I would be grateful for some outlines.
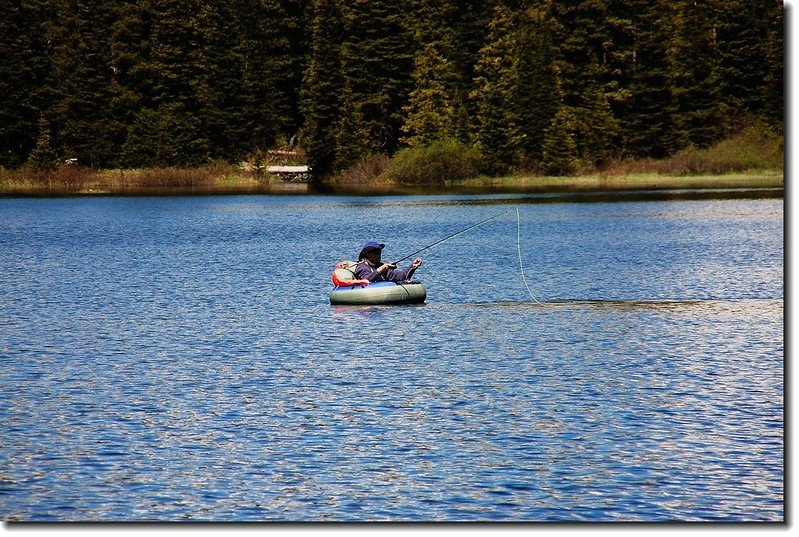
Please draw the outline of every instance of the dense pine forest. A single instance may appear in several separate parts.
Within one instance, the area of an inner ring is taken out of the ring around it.
[[[783,133],[783,5],[781,0],[256,0],[0,0],[0,167],[51,167],[69,160],[91,168],[195,166],[218,160],[236,163],[281,146],[301,147],[316,179],[323,179],[375,156],[391,157],[399,151],[445,144],[479,156],[481,173],[499,174],[522,168],[551,174],[568,173],[576,167],[595,168],[626,158],[664,158],[686,147],[706,148],[754,122]]]

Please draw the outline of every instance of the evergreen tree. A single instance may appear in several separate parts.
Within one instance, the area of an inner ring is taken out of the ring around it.
[[[773,0],[724,0],[719,2],[719,18],[716,31],[716,39],[718,50],[719,72],[723,82],[724,101],[730,109],[733,116],[747,116],[760,113],[766,107],[764,87],[764,83],[769,73],[769,64],[767,58],[767,44],[773,12]]]
[[[624,140],[625,154],[635,157],[649,157],[662,158],[674,152],[678,144],[674,117],[677,111],[669,68],[667,50],[671,35],[669,20],[662,15],[667,12],[668,0],[628,0],[623,3],[624,12],[616,14],[630,22],[629,33],[621,46],[627,45],[630,52],[621,87],[625,93],[625,97],[617,108]]]
[[[438,52],[433,43],[427,45],[421,53],[417,55],[414,76],[415,89],[411,91],[408,103],[404,108],[406,115],[404,130],[408,135],[403,139],[410,145],[428,145],[436,139],[455,138],[455,108],[452,102],[452,81],[454,77],[451,64],[444,55]]]
[[[249,136],[246,119],[247,101],[242,87],[244,62],[238,48],[239,34],[230,0],[219,0],[200,4],[197,20],[203,35],[201,53],[205,66],[196,82],[196,88],[198,103],[198,115],[207,134],[207,143],[210,156],[234,161],[244,157],[249,148]]]
[[[143,109],[138,115],[129,130],[127,142],[123,150],[125,159],[129,166],[138,167],[198,166],[206,163],[210,150],[207,138],[196,134],[204,129],[197,115],[187,111],[183,103],[163,103],[156,109]]]
[[[428,105],[436,106],[428,100],[435,95],[446,100],[446,114],[452,117],[445,122],[451,123],[451,135],[463,142],[470,142],[472,131],[472,118],[476,115],[475,103],[470,100],[479,52],[483,45],[492,16],[495,0],[463,2],[456,0],[420,0],[410,22],[414,31],[416,54],[414,77],[416,94],[411,97],[412,101],[427,97]],[[421,72],[428,72],[432,78],[426,78]],[[409,121],[416,121],[410,116]]]
[[[38,128],[38,137],[36,146],[30,154],[26,164],[35,170],[54,170],[58,168],[59,164],[59,159],[58,154],[51,141],[51,134],[50,127],[43,114],[40,118]]]
[[[727,108],[722,92],[723,80],[719,70],[719,55],[716,39],[718,19],[718,10],[714,0],[699,2],[692,0],[680,0],[671,4],[674,10],[673,17],[675,30],[670,59],[678,108],[675,120],[681,139],[697,147],[707,147],[722,138],[729,131]]]
[[[553,2],[553,33],[557,56],[556,62],[564,103],[579,120],[583,132],[592,136],[577,136],[578,151],[582,160],[589,164],[600,164],[616,151],[621,135],[614,109],[629,96],[621,84],[629,54],[620,42],[629,27],[629,22],[612,11],[616,4],[591,0],[580,0],[573,2]]]
[[[336,147],[336,156],[333,168],[337,171],[342,171],[356,163],[362,158],[371,154],[377,153],[380,149],[373,134],[372,127],[367,121],[362,109],[362,102],[357,99],[349,82],[347,82],[341,94],[340,109],[333,133]]]
[[[124,136],[124,118],[116,117],[112,104],[116,87],[111,56],[109,28],[113,25],[118,6],[116,2],[110,1],[99,4],[86,0],[61,0],[53,4],[56,8],[55,16],[58,23],[51,26],[48,36],[52,52],[51,57],[54,78],[59,83],[53,88],[54,102],[49,112],[57,135],[58,145],[67,158],[77,158],[81,164],[92,166],[113,164]]]
[[[199,13],[206,2],[187,0],[152,0],[152,15],[151,58],[156,68],[156,77],[153,81],[153,94],[154,104],[179,103],[192,112],[198,112],[199,106],[196,85],[204,76],[207,63],[203,53],[204,38]]]
[[[275,77],[277,94],[283,104],[278,110],[280,118],[279,127],[281,133],[286,140],[298,133],[304,121],[300,108],[300,90],[306,66],[309,47],[308,28],[309,22],[310,0],[282,0],[282,11],[280,19],[280,31],[285,37],[283,44],[276,55],[280,60],[277,70],[280,75]]]
[[[39,114],[45,104],[42,89],[49,71],[42,30],[45,14],[36,2],[13,0],[1,0],[0,7],[3,15],[0,19],[0,167],[15,167],[24,163],[37,143]]]
[[[513,103],[518,91],[517,68],[518,64],[515,39],[515,23],[512,11],[503,5],[498,5],[495,9],[489,32],[490,38],[481,50],[476,70],[475,89],[472,96],[476,103],[476,145],[486,159],[486,168],[491,173],[504,173],[521,162],[523,137],[517,117],[513,113]]]
[[[616,47],[616,40],[611,30],[611,21],[620,24],[624,24],[609,13],[609,2],[598,2],[594,0],[578,0],[570,2],[555,1],[552,5],[553,21],[553,38],[557,52],[557,63],[564,103],[576,109],[585,105],[585,95],[599,91],[606,94],[612,94],[619,89],[617,82],[619,74],[614,65],[614,56],[620,52]]]
[[[311,28],[311,48],[301,94],[302,112],[305,119],[303,141],[312,178],[315,182],[332,172],[336,158],[335,132],[338,122],[340,105],[339,95],[343,87],[341,68],[340,48],[344,37],[343,21],[337,0],[314,0]]]
[[[452,93],[456,137],[463,143],[471,142],[473,136],[473,119],[477,114],[476,103],[470,96],[475,87],[474,82],[477,75],[476,70],[480,52],[487,38],[496,0],[476,0],[465,2],[453,0],[452,19],[451,27],[452,43],[449,48],[452,52],[451,61],[456,77]]]
[[[349,82],[355,102],[363,115],[363,120],[368,127],[370,138],[375,142],[367,145],[378,147],[380,152],[392,155],[398,147],[403,118],[402,107],[406,102],[412,86],[413,54],[411,35],[406,25],[406,15],[403,3],[390,0],[354,0],[347,3],[343,10],[345,25],[345,37],[340,50],[342,76]]]
[[[766,61],[768,68],[763,84],[763,92],[764,101],[763,116],[776,130],[781,132],[784,127],[784,59],[783,55],[784,47],[784,7],[781,0],[771,0],[766,16],[769,26],[766,40],[764,44]]]
[[[559,109],[548,128],[544,132],[544,138],[542,146],[542,169],[549,175],[568,175],[572,173],[578,164],[577,149],[573,134],[576,129],[576,121],[571,111],[564,106]]]
[[[504,5],[495,7],[495,16],[490,27],[490,38],[481,51],[473,95],[477,105],[476,141],[487,160],[488,168],[496,173],[506,172],[526,158],[540,160],[544,130],[550,125],[559,105],[559,95],[553,63],[553,53],[546,12],[530,9],[515,12]]]
[[[549,10],[531,8],[519,13],[517,17],[517,33],[516,42],[518,88],[512,105],[517,116],[522,136],[521,146],[525,158],[537,161],[542,157],[543,132],[551,123],[560,106],[560,93],[554,65],[554,48],[551,35]]]
[[[251,149],[266,149],[295,135],[301,126],[300,96],[307,52],[306,34],[307,0],[232,0],[236,29],[240,36],[233,53],[241,71],[240,90],[242,103],[241,116],[242,126],[249,132]],[[326,22],[335,25],[335,19]]]
[[[123,119],[125,126],[129,127],[142,107],[153,108],[155,101],[153,93],[154,81],[157,76],[158,67],[151,61],[152,11],[149,0],[134,0],[121,4],[117,12],[118,18],[111,27],[110,49],[111,53],[111,68],[116,89],[113,95],[112,105],[117,116]]]
[[[127,128],[126,139],[121,149],[120,161],[124,167],[143,168],[170,164],[160,159],[159,117],[152,108],[143,108],[136,112]]]
[[[583,97],[583,106],[569,109],[571,116],[580,120],[573,123],[575,133],[573,138],[577,144],[579,158],[582,163],[588,166],[600,166],[615,157],[620,144],[619,139],[621,132],[619,121],[613,113],[606,93],[602,92],[599,87],[592,87],[587,89]]]
[[[30,158],[39,163],[54,156],[77,157],[82,164],[154,166],[200,164],[213,157],[234,160],[285,141],[299,132],[316,180],[375,152],[392,155],[401,142],[427,144],[440,137],[478,143],[498,173],[527,162],[547,161],[550,169],[597,165],[619,156],[662,157],[685,145],[709,146],[756,116],[781,129],[784,111],[783,6],[779,0],[609,0],[477,0],[471,3],[454,0],[105,0],[25,0],[0,2],[5,16],[0,22],[0,166],[18,166]]]
[[[212,144],[209,130],[203,120],[204,104],[201,82],[205,79],[210,69],[206,55],[204,35],[200,20],[200,12],[205,3],[186,0],[152,0],[148,11],[151,31],[146,59],[147,65],[140,72],[148,78],[142,78],[137,89],[143,96],[141,106],[130,123],[127,139],[123,149],[125,165],[152,166],[196,165],[206,162],[211,155]],[[160,146],[163,140],[168,144],[164,147]]]

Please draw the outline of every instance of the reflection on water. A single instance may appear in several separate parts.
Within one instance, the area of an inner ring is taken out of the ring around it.
[[[6,520],[70,521],[103,520],[320,521],[380,520],[663,521],[772,521],[784,519],[782,201],[742,200],[533,205],[522,208],[521,249],[528,278],[542,304],[531,302],[519,273],[515,214],[493,222],[428,251],[417,275],[429,288],[425,305],[398,307],[339,307],[328,305],[330,268],[366,240],[382,239],[393,257],[464,228],[498,211],[469,203],[429,204],[415,197],[359,200],[307,197],[0,200],[0,287],[8,299],[0,301],[0,414],[3,418],[0,512]],[[353,237],[352,221],[378,222],[367,236]]]
[[[638,187],[612,189],[604,188],[580,187],[566,183],[560,188],[551,184],[538,185],[526,184],[518,187],[506,186],[458,186],[447,189],[440,186],[427,187],[422,186],[389,187],[385,188],[353,185],[345,185],[310,187],[308,193],[324,195],[348,196],[364,199],[369,203],[382,197],[401,196],[412,196],[416,197],[433,196],[441,198],[443,203],[449,203],[448,199],[466,196],[471,196],[470,204],[495,203],[497,198],[516,198],[521,203],[587,203],[610,202],[652,201],[722,200],[745,199],[781,199],[784,194],[784,188],[777,186],[767,186],[755,188],[743,187],[727,187],[720,185],[716,188],[708,188],[705,183],[702,188],[688,188],[682,189],[653,187],[645,191]]]
[[[463,306],[488,309],[494,308],[507,309],[575,308],[591,308],[625,310],[678,311],[687,311],[699,314],[710,314],[717,315],[726,310],[736,311],[745,310],[752,310],[756,311],[764,309],[776,310],[781,314],[783,306],[782,300],[752,300],[730,301],[708,300],[669,300],[665,299],[651,300],[572,300],[551,300],[546,302],[520,301],[501,301],[494,303],[484,303],[464,304]]]

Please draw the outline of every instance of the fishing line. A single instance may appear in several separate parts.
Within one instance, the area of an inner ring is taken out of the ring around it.
[[[485,219],[464,229],[452,234],[413,252],[390,264],[395,265],[421,252],[433,247],[479,226],[497,218],[514,210],[513,208]],[[517,249],[521,276],[528,293],[534,302],[540,305],[545,305],[537,299],[533,293],[528,283],[524,270],[521,251],[520,220],[520,213],[518,207],[515,208],[517,219]]]
[[[470,226],[462,230],[452,234],[446,237],[420,249],[390,264],[395,265],[423,251],[457,236],[463,233],[488,222],[512,211],[513,209],[500,213]]]
[[[520,268],[522,279],[527,290],[532,299],[539,305],[543,305],[534,295],[531,290],[526,278],[524,271],[522,260],[521,248],[520,241],[520,215],[518,207],[516,207],[517,223],[517,248]]]

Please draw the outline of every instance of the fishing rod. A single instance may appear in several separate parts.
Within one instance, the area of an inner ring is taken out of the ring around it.
[[[481,221],[435,242],[401,258],[390,265],[395,265],[421,252],[457,236],[499,217],[514,210],[513,208]]]

